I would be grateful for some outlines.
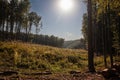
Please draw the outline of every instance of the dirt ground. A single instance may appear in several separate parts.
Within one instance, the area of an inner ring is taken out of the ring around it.
[[[79,73],[75,74],[56,74],[42,75],[17,75],[3,76],[5,75],[0,76],[0,80],[120,80],[120,76],[116,77],[112,77],[108,79],[105,79],[101,74],[95,73]]]
[[[0,80],[105,80],[103,76],[99,74],[93,73],[95,74],[87,73],[80,73],[78,74],[56,74],[52,75],[54,74],[50,75],[34,75],[36,76],[30,75],[32,76],[28,75],[25,75],[21,77],[16,75],[10,76],[2,76],[1,75]]]

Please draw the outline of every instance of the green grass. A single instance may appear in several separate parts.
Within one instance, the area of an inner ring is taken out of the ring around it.
[[[78,50],[66,49],[58,48],[47,46],[33,44],[18,42],[0,42],[0,67],[3,67],[7,69],[11,69],[24,70],[28,70],[28,69],[32,71],[44,71],[49,70],[53,72],[68,72],[70,70],[84,70],[87,62],[87,51],[83,50]],[[85,61],[85,65],[84,63]]]
[[[53,47],[40,45],[33,44],[20,42],[0,42],[0,70],[16,70],[20,72],[34,72],[50,71],[54,73],[66,73],[72,70],[78,70],[82,72],[86,71],[87,69],[88,62],[87,55],[87,51],[78,49],[74,50],[75,49],[65,49]],[[95,57],[95,65],[97,69],[102,68],[103,68],[104,64],[103,63],[103,58],[101,57]]]

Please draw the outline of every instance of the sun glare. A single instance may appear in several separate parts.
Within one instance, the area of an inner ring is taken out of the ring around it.
[[[73,6],[73,0],[60,0],[59,5],[59,7],[62,8],[60,9],[64,11],[68,11],[72,10]]]

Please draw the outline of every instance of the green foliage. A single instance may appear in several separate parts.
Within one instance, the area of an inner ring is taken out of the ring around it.
[[[31,32],[32,26],[33,25],[34,25],[33,27],[35,27],[36,31],[36,35],[40,30],[42,25],[41,24],[41,16],[40,16],[35,12],[30,12],[30,0],[19,0],[21,1],[17,0],[0,0],[0,11],[1,9],[2,13],[0,13],[0,40],[4,41],[5,40],[16,40],[14,39],[20,40],[21,36],[20,38],[20,35],[22,32],[27,35],[24,38],[24,40],[22,36],[22,40],[27,41],[31,41],[29,40],[28,39],[28,37],[30,40],[30,37],[29,37]]]
[[[113,63],[113,56],[114,54],[117,55],[120,53],[120,26],[119,28],[120,24],[120,0],[88,0],[88,14],[85,13],[83,16],[82,33],[85,40],[87,40],[86,36],[87,37],[89,37],[88,42],[89,43],[88,46],[89,50],[88,48],[90,55],[88,56],[89,58],[91,55],[91,59],[90,57],[89,60],[89,62],[92,61],[91,63],[93,63],[93,58],[92,54],[95,53],[99,55],[99,54],[104,55],[104,59],[103,63],[104,62],[106,67],[107,67],[107,62],[109,66],[109,62],[111,61],[111,67]],[[102,63],[101,61],[97,61],[99,62],[95,62],[95,65],[101,65]],[[107,55],[111,56],[110,57],[110,61],[107,61]],[[90,66],[93,64],[89,65]]]
[[[97,16],[98,22],[100,27],[102,28],[103,25],[105,29],[106,28],[107,31],[110,31],[108,32],[110,37],[109,38],[108,40],[111,40],[112,48],[115,49],[114,53],[118,53],[120,49],[120,44],[119,46],[120,42],[120,31],[119,33],[120,29],[120,26],[119,28],[120,24],[120,14],[119,16],[120,8],[120,3],[119,5],[120,1],[118,0],[105,0],[107,1],[103,0],[99,0],[95,2],[98,4],[99,4],[97,10],[96,14],[97,12]],[[109,43],[105,45],[107,45],[111,43]],[[107,46],[109,47],[111,45]],[[105,31],[104,28],[103,30]],[[112,41],[111,39],[112,37]]]
[[[88,27],[87,29],[88,23],[88,15],[85,13],[83,16],[82,27],[81,31],[82,31],[83,36],[87,44],[88,40]]]

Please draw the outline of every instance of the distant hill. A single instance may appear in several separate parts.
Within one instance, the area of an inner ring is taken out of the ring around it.
[[[84,43],[80,41],[82,40],[78,39],[76,40],[74,40],[64,41],[63,48],[78,49],[84,49],[85,47]]]

